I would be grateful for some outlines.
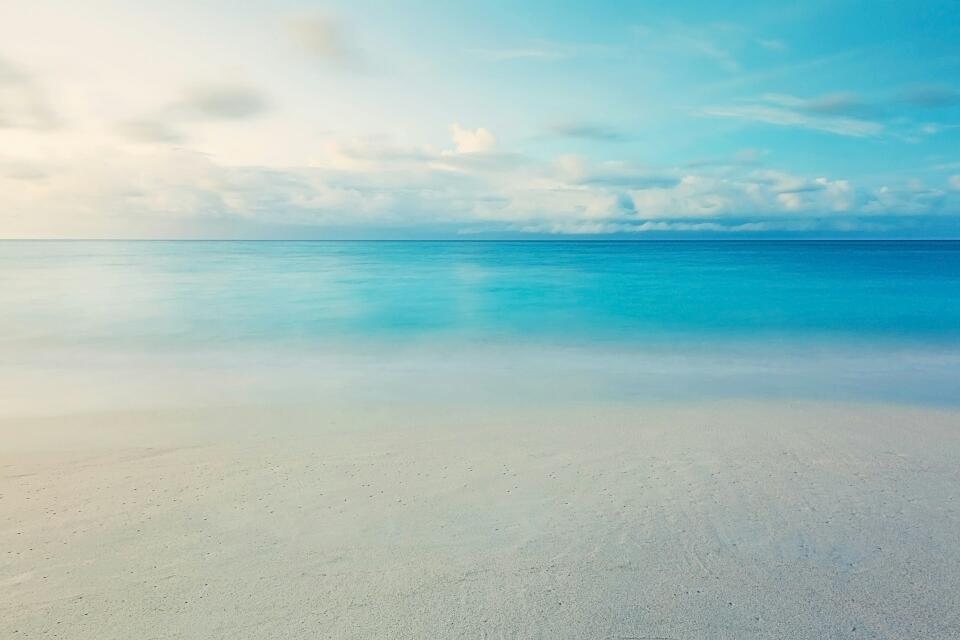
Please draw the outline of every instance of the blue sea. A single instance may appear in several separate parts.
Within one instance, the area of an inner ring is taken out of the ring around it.
[[[934,241],[803,242],[799,241],[563,242],[403,241],[4,241],[0,245],[0,341],[7,377],[29,370],[34,381],[46,374],[64,377],[135,362],[145,382],[152,357],[167,370],[195,370],[200,358],[230,369],[277,366],[296,388],[309,392],[308,380],[349,377],[353,389],[368,386],[367,402],[409,392],[423,382],[440,389],[459,379],[475,393],[538,397],[608,396],[613,398],[762,397],[960,404],[960,242]]]

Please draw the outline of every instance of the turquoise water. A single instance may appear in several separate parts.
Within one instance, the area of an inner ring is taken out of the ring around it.
[[[570,242],[5,242],[0,243],[0,325],[6,341],[124,342],[331,341],[360,338],[406,340],[433,336],[555,342],[825,338],[956,343],[960,338],[960,242],[672,242],[614,243]]]
[[[670,388],[746,390],[785,394],[801,388],[807,396],[829,395],[833,388],[878,399],[914,398],[943,403],[959,402],[960,342],[960,242],[328,242],[0,241],[0,346],[23,367],[35,354],[67,349],[95,353],[189,353],[198,349],[228,353],[254,349],[311,351],[432,353],[467,368],[480,361],[484,348],[503,354],[536,353],[582,359],[601,353],[608,365],[583,369],[595,380],[616,371],[617,388],[651,387],[660,369],[671,371]],[[731,362],[755,374],[743,380],[730,373]]]

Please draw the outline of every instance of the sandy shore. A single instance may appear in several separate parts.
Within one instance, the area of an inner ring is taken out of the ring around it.
[[[0,425],[0,638],[673,638],[960,638],[960,416],[950,411],[859,405],[718,402],[692,406],[589,406],[552,412],[525,407],[507,411],[406,406],[365,413],[316,407],[107,412],[54,417],[6,417]]]

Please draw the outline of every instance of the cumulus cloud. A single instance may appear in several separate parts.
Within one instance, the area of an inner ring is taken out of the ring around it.
[[[842,178],[800,175],[751,165],[651,168],[620,161],[596,162],[570,155],[545,159],[495,151],[490,131],[459,127],[453,131],[456,150],[396,145],[388,138],[332,139],[319,151],[314,165],[281,169],[223,165],[208,156],[168,145],[136,151],[101,150],[71,159],[55,172],[31,173],[31,165],[10,157],[0,164],[0,232],[8,236],[221,236],[270,228],[276,236],[284,229],[331,229],[348,227],[375,234],[384,229],[444,228],[455,233],[478,229],[546,233],[755,232],[862,226],[865,215],[881,221],[892,215],[948,213],[960,206],[960,192],[911,183],[871,188]]]
[[[43,93],[32,76],[12,63],[0,58],[0,128],[18,128],[36,130],[53,129],[59,123]]]
[[[892,213],[915,215],[943,213],[955,211],[960,202],[951,201],[947,192],[940,189],[928,188],[915,180],[904,185],[892,186],[884,185],[866,194],[866,200],[862,207],[862,212],[878,215],[888,215]]]
[[[813,179],[770,170],[754,170],[735,176],[700,174],[686,174],[674,186],[645,189],[631,192],[639,215],[649,219],[750,215],[774,217],[787,213],[795,214],[803,212],[814,214],[849,211],[854,205],[854,193],[852,185],[847,181],[819,177]]]
[[[496,139],[490,131],[482,127],[473,130],[462,127],[459,123],[455,123],[450,126],[451,134],[457,153],[479,153],[492,151],[496,144]]]

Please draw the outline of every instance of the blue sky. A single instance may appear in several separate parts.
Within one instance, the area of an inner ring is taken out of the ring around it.
[[[248,2],[71,2],[9,0],[0,7],[0,237],[16,237],[744,237],[960,237],[960,5],[954,2],[659,3],[615,2]]]

